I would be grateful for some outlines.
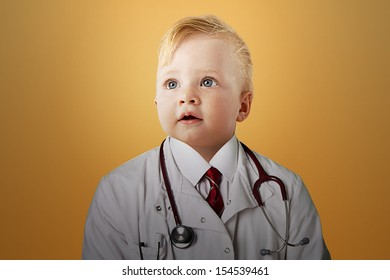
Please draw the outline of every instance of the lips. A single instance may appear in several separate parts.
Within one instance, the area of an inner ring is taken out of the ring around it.
[[[192,112],[185,112],[180,115],[179,120],[180,123],[189,124],[196,123],[202,121],[202,119],[196,114]]]
[[[190,115],[189,116],[185,116],[180,120],[188,120],[199,119],[197,117]]]

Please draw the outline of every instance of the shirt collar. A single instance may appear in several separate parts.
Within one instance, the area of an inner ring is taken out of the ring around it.
[[[180,172],[195,186],[204,175],[207,170],[212,166],[218,169],[222,174],[226,178],[231,182],[233,179],[237,167],[238,151],[238,141],[234,135],[214,156],[209,163],[197,152],[190,146],[183,142],[169,136],[169,145],[176,164]]]
[[[218,169],[222,174],[225,177],[232,183],[237,168],[238,158],[239,142],[235,136],[233,136],[214,156],[210,161],[210,165],[211,165]]]

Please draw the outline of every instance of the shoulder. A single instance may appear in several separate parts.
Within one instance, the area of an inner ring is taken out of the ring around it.
[[[159,159],[159,152],[158,154],[159,148],[157,147],[144,153],[126,162],[114,169],[105,176],[109,178],[114,177],[124,177],[135,176],[139,177],[144,174],[152,170],[158,169]]]
[[[159,185],[159,155],[158,148],[154,148],[122,164],[104,176],[102,178],[99,184],[97,192],[109,193],[117,198],[115,199],[120,199],[120,196],[126,195],[127,196],[132,194],[134,195],[144,193],[147,187],[150,186]]]

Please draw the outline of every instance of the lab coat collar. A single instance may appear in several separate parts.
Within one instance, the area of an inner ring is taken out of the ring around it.
[[[218,169],[229,182],[232,182],[237,168],[238,148],[239,144],[237,139],[234,135],[214,156],[209,163],[197,152],[192,147],[181,141],[171,137],[168,138],[171,151],[176,164],[180,172],[190,181],[194,187],[204,175],[208,169],[212,166]]]

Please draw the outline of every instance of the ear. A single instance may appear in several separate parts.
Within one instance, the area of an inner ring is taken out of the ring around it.
[[[157,107],[157,98],[156,99],[155,97],[154,102]]]
[[[251,107],[253,97],[253,93],[250,91],[246,91],[248,92],[243,92],[241,95],[241,103],[239,112],[236,120],[239,122],[241,122],[245,120],[249,115]]]

